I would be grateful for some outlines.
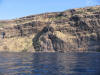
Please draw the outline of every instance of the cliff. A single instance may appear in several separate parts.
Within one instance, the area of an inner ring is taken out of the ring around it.
[[[38,52],[36,51],[43,52],[53,52],[57,51],[59,52],[76,51],[82,51],[80,52],[87,51],[100,51],[100,6],[94,6],[96,7],[92,7],[80,8],[72,9],[61,12],[43,13],[45,14],[34,15],[26,16],[21,18],[9,20],[7,21],[0,21],[0,33],[4,32],[5,34],[4,38],[2,38],[2,33],[0,36],[0,51],[17,52],[24,52],[22,51],[31,52]]]

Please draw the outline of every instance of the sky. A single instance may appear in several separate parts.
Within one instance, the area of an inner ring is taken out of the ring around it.
[[[55,12],[67,10],[67,9],[78,8],[89,6],[91,6],[100,5],[100,0],[0,0],[0,20],[4,20],[5,18],[5,20],[9,19],[13,19],[23,17],[25,16],[37,14],[49,12]]]

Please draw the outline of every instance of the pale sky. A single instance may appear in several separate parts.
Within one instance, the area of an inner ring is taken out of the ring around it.
[[[12,19],[21,17],[31,15],[43,13],[48,12],[53,12],[62,11],[73,8],[78,8],[82,7],[91,6],[100,5],[100,0],[0,0],[0,19]]]

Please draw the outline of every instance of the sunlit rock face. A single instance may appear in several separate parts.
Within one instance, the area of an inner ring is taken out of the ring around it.
[[[12,20],[8,21],[0,21],[0,33],[3,32],[5,32],[5,38],[1,40],[0,50],[5,50],[5,47],[9,52],[9,50],[13,51],[13,49],[16,53],[16,51],[21,52],[21,51],[38,52],[54,52],[58,51],[59,52],[76,51],[82,51],[80,52],[87,51],[100,51],[100,14],[100,6],[96,6],[94,7],[78,8],[65,11],[61,12],[47,13],[43,14],[35,15],[28,16],[17,19]],[[10,45],[9,46],[9,41],[10,41],[13,40],[12,42],[16,45]],[[0,36],[2,36],[1,34]],[[16,49],[15,47],[16,46]]]

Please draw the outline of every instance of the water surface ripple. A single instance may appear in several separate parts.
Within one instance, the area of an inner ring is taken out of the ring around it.
[[[100,53],[0,53],[0,75],[100,75]]]

